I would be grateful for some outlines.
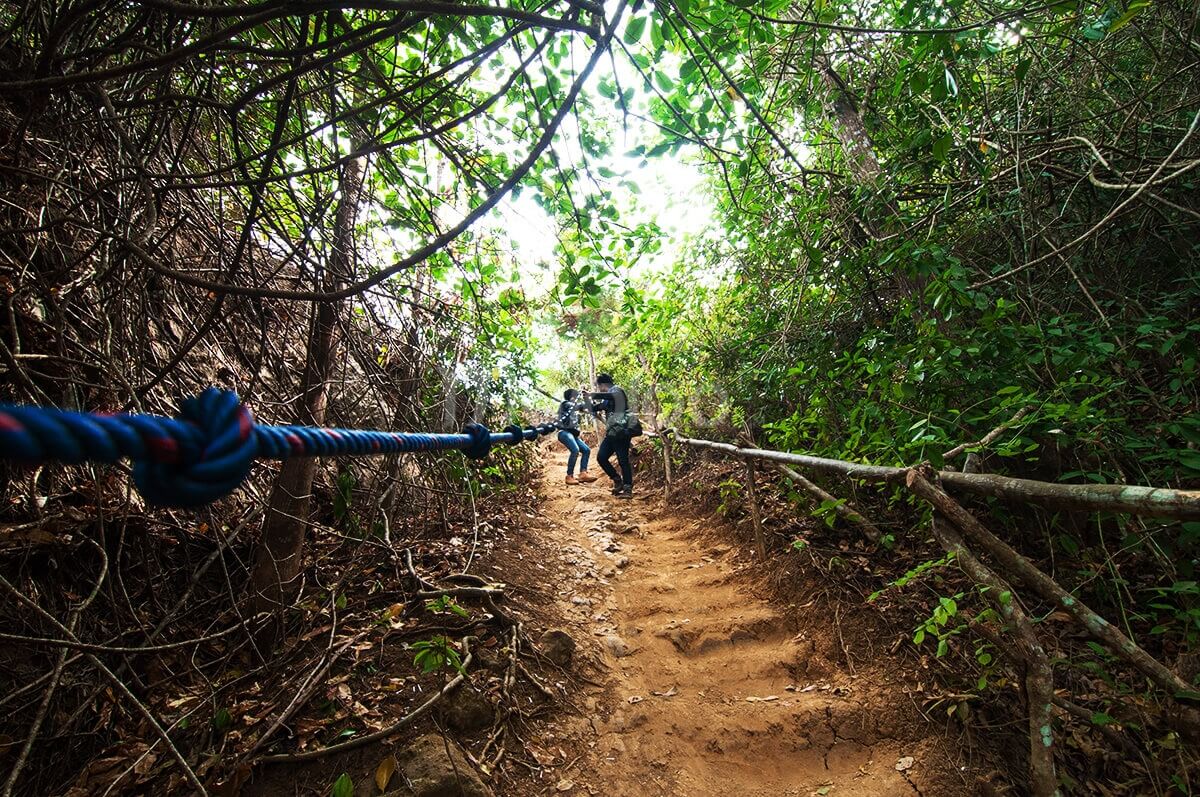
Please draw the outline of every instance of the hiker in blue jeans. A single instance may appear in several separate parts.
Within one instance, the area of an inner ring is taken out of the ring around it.
[[[569,453],[565,483],[569,485],[593,482],[598,478],[588,472],[590,448],[582,439],[579,427],[579,410],[581,405],[576,402],[578,391],[571,389],[564,391],[564,400],[559,406],[557,425],[559,429],[558,440],[568,449]],[[581,466],[577,478],[574,474],[577,458]]]

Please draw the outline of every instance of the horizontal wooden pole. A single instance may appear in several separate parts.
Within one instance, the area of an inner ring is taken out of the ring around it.
[[[1058,509],[1105,511],[1183,520],[1200,520],[1200,491],[1171,489],[1132,485],[1076,484],[1052,483],[997,475],[943,471],[937,474],[944,488],[954,492],[965,492]],[[812,471],[879,483],[894,482],[903,483],[907,468],[863,464],[840,460],[754,448],[744,448],[729,444],[675,435],[677,441],[696,448],[713,450],[735,456],[788,464]]]

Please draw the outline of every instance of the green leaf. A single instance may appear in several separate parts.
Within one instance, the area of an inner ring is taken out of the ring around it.
[[[348,774],[342,773],[332,786],[331,797],[354,797],[354,783]]]
[[[1135,0],[1123,14],[1113,21],[1109,29],[1108,33],[1114,33],[1126,25],[1144,9],[1150,6],[1149,0]]]
[[[948,132],[933,142],[933,153],[935,158],[939,161],[945,160],[953,144],[953,134]]]
[[[663,49],[664,43],[664,39],[662,26],[658,20],[652,20],[650,27],[650,38],[651,44],[657,54]]]
[[[1187,449],[1177,451],[1178,459],[1181,465],[1188,469],[1200,474],[1200,452]]]
[[[646,28],[647,22],[647,17],[643,16],[631,18],[623,35],[624,42],[631,45],[637,43],[642,36]]]

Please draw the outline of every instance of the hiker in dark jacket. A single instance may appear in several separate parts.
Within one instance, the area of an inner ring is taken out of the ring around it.
[[[580,432],[579,409],[588,405],[578,402],[579,392],[573,389],[569,389],[564,392],[564,401],[560,402],[556,424],[559,428],[558,439],[568,450],[569,454],[565,482],[569,485],[593,482],[598,478],[588,472],[588,464],[591,448],[582,440]],[[578,478],[574,474],[576,460],[581,457]]]
[[[630,459],[630,449],[632,438],[628,426],[630,418],[628,396],[622,388],[615,385],[611,375],[601,373],[596,378],[597,393],[590,394],[593,412],[604,411],[606,428],[605,436],[600,445],[597,458],[602,469],[613,481],[612,495],[625,499],[632,499],[633,471]],[[615,453],[620,467],[620,475],[613,467],[610,460]]]

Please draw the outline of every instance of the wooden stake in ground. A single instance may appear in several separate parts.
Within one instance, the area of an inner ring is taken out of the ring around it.
[[[758,556],[761,562],[766,560],[766,543],[756,485],[756,468],[754,460],[747,458],[745,462],[747,473],[747,487],[755,533],[755,539]]]
[[[672,451],[670,434],[660,434],[660,438],[663,448],[665,488],[666,496],[670,498],[671,487],[673,479],[672,468]]]
[[[1030,752],[1030,793],[1036,797],[1052,797],[1061,794],[1058,788],[1053,755],[1054,741],[1052,726],[1053,676],[1045,650],[1038,639],[1029,618],[1008,584],[976,558],[950,524],[936,517],[933,523],[934,535],[946,551],[954,554],[956,563],[980,588],[983,595],[1002,617],[1011,632],[1012,647],[1019,652],[1025,670],[1023,682],[1027,706]]]

